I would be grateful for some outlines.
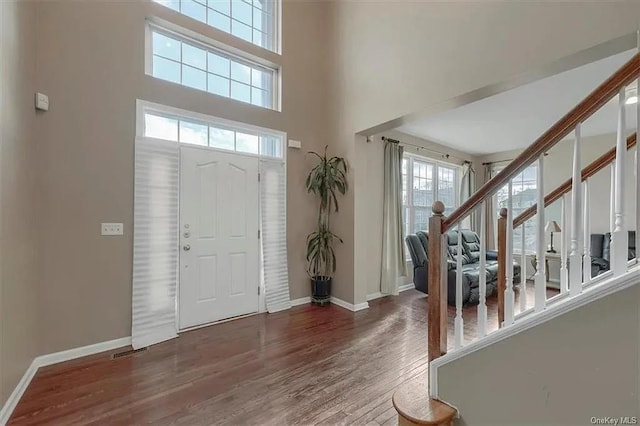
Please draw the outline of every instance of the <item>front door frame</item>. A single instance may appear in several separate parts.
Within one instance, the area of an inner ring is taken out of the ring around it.
[[[281,131],[230,120],[151,102],[137,99],[136,104],[136,136],[144,137],[144,116],[146,111],[154,111],[178,117],[183,117],[214,124],[240,131],[244,130],[254,133],[263,133],[277,135],[282,138],[282,158],[277,158],[226,150],[205,146],[179,143],[180,160],[178,173],[180,177],[182,170],[182,145],[206,150],[249,157],[258,158],[260,174],[262,169],[262,161],[284,164],[284,186],[286,195],[288,186],[287,147],[287,133]],[[266,292],[263,273],[264,267],[261,242],[260,241],[259,260],[259,285],[260,289],[258,313],[267,313],[266,300]],[[179,301],[180,293],[180,270],[178,272],[178,280],[176,284],[176,309],[175,328],[178,333],[215,324],[237,318],[233,318],[183,329],[180,328],[180,305]],[[178,208],[178,232],[180,232],[180,220],[181,206]],[[179,246],[177,264],[180,269],[180,245]],[[258,228],[262,234],[262,222],[261,217]],[[259,190],[259,206],[261,206],[262,198]],[[287,201],[285,196],[285,211],[287,211]],[[180,182],[178,188],[180,198]],[[177,236],[180,244],[180,235]]]

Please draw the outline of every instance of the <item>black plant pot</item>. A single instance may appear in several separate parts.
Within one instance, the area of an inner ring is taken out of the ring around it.
[[[311,302],[322,306],[329,303],[330,299],[331,291],[332,277],[318,276],[311,278],[311,289],[312,291]]]

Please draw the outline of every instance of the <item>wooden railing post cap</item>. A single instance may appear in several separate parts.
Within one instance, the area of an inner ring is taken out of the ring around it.
[[[445,210],[445,206],[443,202],[439,201],[435,201],[432,206],[432,211],[435,216],[443,216],[443,214]]]
[[[505,218],[507,217],[507,208],[501,208],[499,213],[500,217]]]

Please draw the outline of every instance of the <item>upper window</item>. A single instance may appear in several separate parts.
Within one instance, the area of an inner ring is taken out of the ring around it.
[[[244,153],[279,158],[283,158],[283,137],[279,134],[262,131],[250,128],[242,128],[238,126],[179,115],[172,114],[164,111],[148,110],[144,108],[144,125],[143,136],[152,138],[176,141],[182,143],[191,144]]]
[[[267,108],[274,109],[275,101],[275,94],[276,70],[265,67],[234,56],[218,49],[189,40],[173,33],[151,27],[151,75],[158,78],[236,100]]]
[[[402,180],[403,214],[405,235],[428,229],[428,223],[433,203],[438,200],[443,202],[445,206],[445,215],[449,215],[459,205],[458,183],[460,179],[460,168],[453,165],[447,165],[426,158],[405,154],[402,163]]]
[[[512,216],[514,219],[528,208],[537,203],[537,165],[533,164],[512,179]],[[525,234],[524,239],[525,251],[533,253],[536,249],[536,225],[534,220],[529,220],[524,224]],[[507,184],[495,194],[495,201],[498,208],[507,207],[509,193]],[[522,248],[522,226],[514,228],[513,237],[513,252],[521,252]],[[494,172],[499,173],[504,167],[499,168],[494,168]]]
[[[185,15],[251,43],[272,51],[277,51],[276,34],[277,23],[276,19],[278,4],[275,0],[153,0]]]

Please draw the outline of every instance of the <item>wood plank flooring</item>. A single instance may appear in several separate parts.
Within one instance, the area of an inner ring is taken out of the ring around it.
[[[321,307],[303,306],[275,314],[261,314],[181,334],[180,338],[150,347],[148,351],[129,357],[111,360],[108,352],[44,368],[38,372],[13,414],[10,425],[114,425],[151,424],[166,425],[268,425],[357,424],[386,425],[397,424],[397,416],[391,402],[392,393],[402,383],[413,378],[427,377],[427,296],[411,289],[397,297],[387,297],[370,302],[370,309],[354,313],[336,306]],[[464,310],[465,334],[469,339],[476,334],[476,308]],[[496,297],[488,300],[491,331],[497,327]],[[453,330],[453,308],[449,307],[449,330]]]

